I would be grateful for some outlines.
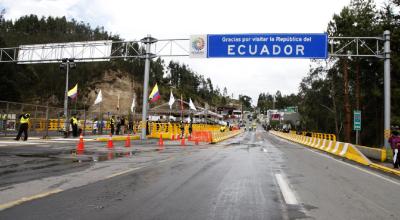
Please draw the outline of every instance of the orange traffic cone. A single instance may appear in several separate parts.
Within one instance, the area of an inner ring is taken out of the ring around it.
[[[159,146],[163,146],[164,144],[162,136],[162,134],[160,134],[160,136],[158,144]]]
[[[195,140],[195,144],[198,145],[199,145],[199,137],[196,137]]]
[[[182,137],[181,142],[181,146],[185,146],[185,137]]]
[[[175,140],[175,135],[173,134],[172,133],[171,138],[172,141]]]
[[[109,150],[110,149],[113,149],[114,145],[113,146],[112,135],[110,132],[110,134],[107,146]]]
[[[128,134],[125,142],[125,147],[131,147],[130,136],[129,132]]]
[[[75,150],[79,151],[83,151],[84,149],[84,145],[83,136],[81,132],[79,141],[77,145],[77,149]]]
[[[188,139],[188,141],[191,141],[192,137],[191,138],[191,134],[189,134]]]

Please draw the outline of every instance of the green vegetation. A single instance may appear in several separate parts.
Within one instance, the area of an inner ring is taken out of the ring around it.
[[[302,125],[306,130],[330,133],[336,133],[342,140],[355,142],[355,133],[352,129],[353,111],[358,109],[362,111],[362,121],[361,144],[380,146],[383,142],[383,60],[375,58],[332,58],[326,62],[315,61],[313,66],[300,84],[299,94],[279,97],[277,93],[276,108],[282,108],[286,106],[298,106],[302,119]],[[400,1],[394,0],[387,2],[385,7],[377,9],[372,0],[352,0],[348,6],[343,8],[339,14],[335,14],[329,23],[327,29],[329,36],[382,36],[384,30],[389,30],[391,34],[391,96],[392,124],[400,124],[400,73]],[[268,94],[260,94],[258,107],[267,109],[272,107],[272,96]]]
[[[123,39],[106,31],[102,27],[92,28],[87,24],[73,20],[69,21],[64,17],[59,18],[49,17],[38,18],[35,14],[19,18],[13,22],[0,17],[0,47],[14,47],[19,45],[97,40],[110,40],[119,41]],[[65,79],[65,70],[60,70],[58,64],[47,64],[19,65],[12,63],[0,63],[0,100],[16,101],[45,104],[48,99],[51,105],[62,105],[64,97]],[[169,92],[172,87],[176,96],[182,94],[185,99],[191,97],[194,102],[199,102],[203,106],[205,101],[212,106],[226,103],[229,96],[221,94],[220,88],[213,86],[210,78],[205,79],[202,75],[196,73],[183,64],[172,62],[165,64],[164,60],[159,58],[152,61],[150,75],[150,88],[157,82],[159,86],[163,101],[169,100]],[[137,84],[141,85],[143,81],[144,61],[137,59],[130,59],[126,61],[119,59],[107,62],[79,63],[76,69],[70,72],[69,85],[79,84],[80,89],[79,93],[84,96],[94,87],[94,83],[103,77],[104,73],[110,70],[121,73],[127,73]],[[142,87],[135,90],[138,100],[142,100]]]

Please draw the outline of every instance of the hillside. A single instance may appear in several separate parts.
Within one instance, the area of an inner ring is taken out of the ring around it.
[[[134,93],[137,98],[137,109],[141,109],[144,62],[137,59],[131,59],[126,61],[120,60],[112,60],[108,62],[78,63],[76,69],[70,70],[69,81],[69,87],[72,88],[77,82],[79,86],[78,108],[92,105],[98,91],[102,90],[104,102],[103,111],[116,111],[117,97],[120,93],[120,103],[121,109],[129,109]],[[88,24],[74,20],[69,21],[64,17],[59,18],[49,17],[38,18],[35,14],[19,18],[14,21],[6,20],[0,16],[0,47],[13,47],[24,44],[35,44],[97,40],[111,40],[118,41],[124,40],[117,35],[111,35],[101,27],[93,28]],[[60,70],[59,64],[35,64],[19,65],[12,63],[1,63],[0,68],[0,88],[1,100],[29,103],[45,104],[48,100],[50,105],[59,107],[63,105],[65,85],[65,70]],[[173,90],[176,95],[183,94],[184,99],[190,98],[196,103],[203,105],[206,100],[210,106],[224,104],[229,100],[228,96],[213,85],[210,78],[205,79],[202,75],[194,72],[187,65],[174,62],[166,63],[160,57],[151,61],[150,82],[150,90],[156,82],[159,86],[162,102],[169,101],[169,91]]]

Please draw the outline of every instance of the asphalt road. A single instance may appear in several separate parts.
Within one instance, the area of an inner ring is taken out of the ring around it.
[[[23,203],[0,212],[0,219],[171,219],[175,220],[182,219],[400,219],[400,180],[328,155],[275,137],[257,128],[257,132],[247,132],[226,142],[209,147],[185,149],[174,148],[148,156],[154,159],[141,163],[133,163],[129,171],[116,173],[109,178],[62,191],[56,194]],[[125,159],[124,163],[129,163],[131,159]]]

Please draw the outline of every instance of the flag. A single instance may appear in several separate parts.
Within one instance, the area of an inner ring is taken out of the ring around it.
[[[131,106],[131,112],[133,112],[135,107],[135,103],[136,105],[135,101],[135,97],[134,95],[133,100]]]
[[[70,90],[69,90],[67,94],[69,98],[70,97],[72,99],[76,98],[78,93],[77,94],[78,84],[77,84]]]
[[[160,97],[159,91],[158,89],[158,85],[156,84],[152,90],[152,91],[149,96],[150,102],[154,102],[157,101]]]
[[[102,102],[102,94],[101,90],[100,90],[94,103],[95,105],[101,102]]]
[[[195,110],[197,110],[191,99],[189,101],[189,105],[190,109]]]
[[[175,100],[174,95],[173,97],[172,90],[170,94],[170,99],[168,103],[170,107],[171,110],[172,108],[173,103],[174,105]]]

